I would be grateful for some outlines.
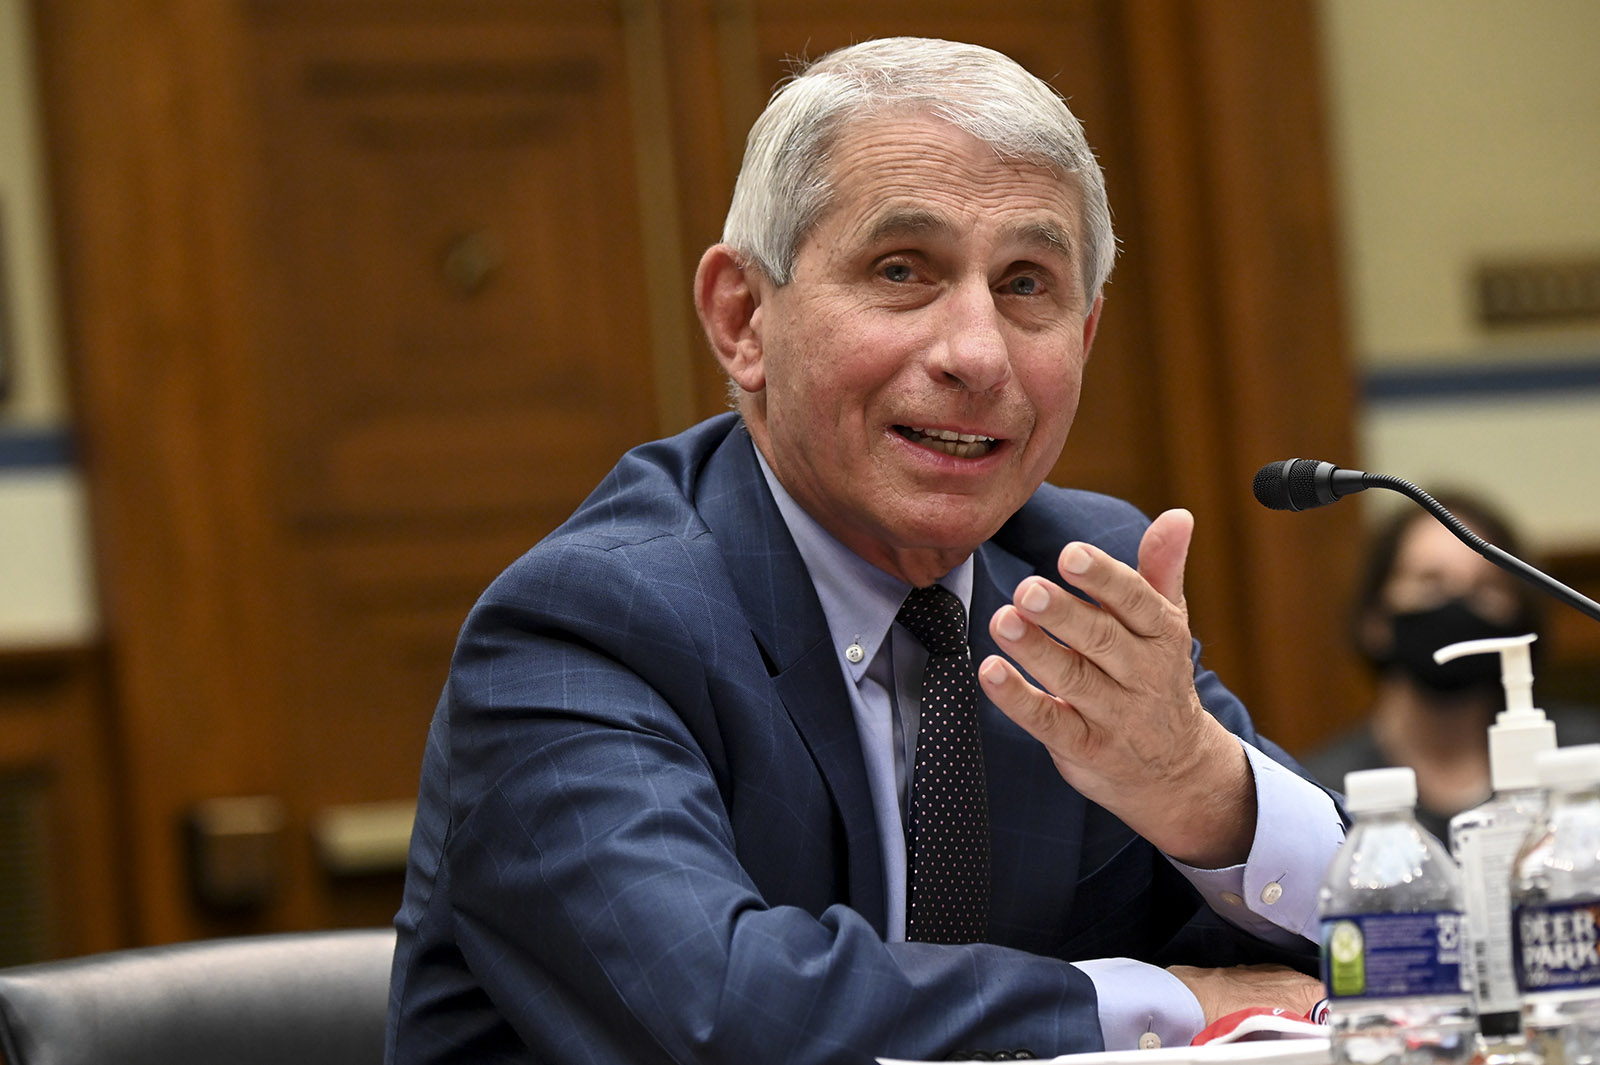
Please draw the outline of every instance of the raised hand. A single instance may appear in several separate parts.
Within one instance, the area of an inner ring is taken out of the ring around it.
[[[1194,685],[1190,630],[1183,592],[1183,571],[1194,525],[1190,512],[1174,509],[1157,516],[1141,541],[1137,571],[1085,542],[1065,545],[1058,564],[1063,580],[1094,600],[1088,603],[1051,582],[1031,577],[1019,584],[1011,604],[994,613],[990,633],[1016,664],[992,655],[979,668],[980,681],[993,702],[1048,749],[1063,777],[1085,796],[1110,810],[1167,854],[1194,866],[1216,868],[1244,861],[1255,831],[1255,796],[1249,766],[1240,743],[1202,706]]]

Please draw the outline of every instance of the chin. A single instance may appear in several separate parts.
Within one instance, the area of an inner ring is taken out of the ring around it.
[[[902,543],[917,545],[920,549],[964,556],[971,553],[992,536],[1004,522],[1004,518],[990,523],[973,522],[971,513],[964,515],[965,520],[955,523],[947,519],[941,520],[936,519],[920,524],[915,529],[903,529]]]

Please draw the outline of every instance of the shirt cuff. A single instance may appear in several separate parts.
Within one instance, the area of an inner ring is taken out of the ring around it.
[[[1317,894],[1327,870],[1344,837],[1344,823],[1328,793],[1241,740],[1253,774],[1257,800],[1257,825],[1246,863],[1217,870],[1198,869],[1168,858],[1201,893],[1211,908],[1231,924],[1276,945],[1291,946],[1295,939],[1318,940]]]
[[[1095,986],[1103,1041],[1106,1050],[1151,1049],[1155,1046],[1187,1046],[1205,1025],[1204,1013],[1198,1001],[1184,983],[1163,968],[1130,959],[1110,958],[1074,962],[1075,966],[1089,977]]]

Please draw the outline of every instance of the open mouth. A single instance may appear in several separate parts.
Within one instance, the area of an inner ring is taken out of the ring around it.
[[[896,430],[907,439],[918,444],[954,457],[966,459],[981,457],[991,452],[999,443],[995,438],[953,431],[904,426],[895,426]]]

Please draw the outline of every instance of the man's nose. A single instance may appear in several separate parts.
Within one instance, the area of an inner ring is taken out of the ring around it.
[[[993,293],[986,283],[967,282],[949,291],[944,300],[944,319],[941,336],[936,340],[929,362],[929,372],[943,383],[975,392],[987,392],[1002,386],[1011,376],[1010,358],[1003,329],[1003,321]]]

